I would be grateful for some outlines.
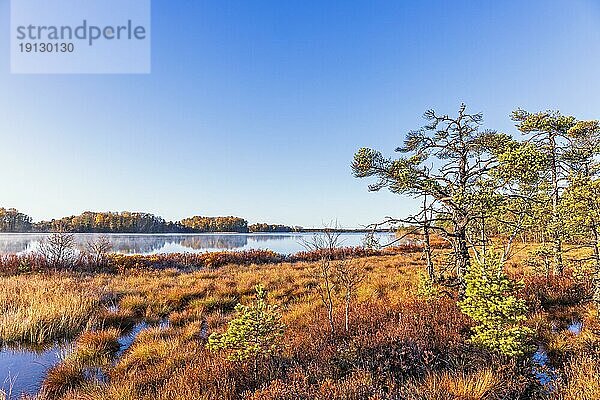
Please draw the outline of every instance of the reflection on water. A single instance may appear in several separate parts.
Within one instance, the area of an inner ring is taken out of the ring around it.
[[[583,322],[575,319],[568,325],[567,330],[574,335],[578,335],[581,333],[583,326]]]
[[[23,235],[18,235],[0,234],[0,253],[19,253],[24,252],[28,250],[28,241],[16,237]]]
[[[554,391],[554,383],[558,377],[558,376],[555,370],[550,364],[548,355],[546,350],[544,346],[540,345],[537,350],[532,357],[534,367],[532,371],[535,377],[538,381],[545,389],[545,391],[550,392]]]
[[[59,362],[62,355],[69,351],[70,345],[66,343],[64,344],[55,344],[45,348],[30,348],[20,347],[0,349],[0,389],[7,393],[12,393],[15,399],[22,394],[37,394],[41,385],[42,378],[46,373],[48,369]]]
[[[247,236],[243,235],[216,235],[198,236],[184,237],[179,244],[188,248],[197,250],[210,249],[231,249],[240,248],[246,246],[248,242]]]
[[[3,392],[11,395],[10,400],[20,399],[23,394],[34,395],[39,392],[44,378],[49,369],[60,362],[66,355],[73,351],[73,342],[66,341],[59,344],[51,344],[45,347],[20,345],[12,347],[8,346],[0,349],[0,399]],[[118,340],[120,347],[116,355],[117,358],[122,356],[142,331],[151,327],[158,326],[161,330],[169,327],[167,320],[162,320],[156,325],[143,321],[138,323],[130,330],[124,333]],[[105,378],[101,370],[93,368],[88,373],[100,379]]]
[[[537,351],[533,354],[532,359],[534,367],[533,369],[533,373],[537,380],[544,388],[546,393],[552,393],[555,389],[555,384],[559,376],[555,368],[551,365],[549,357],[546,349],[543,345],[539,345]],[[583,322],[575,317],[571,322],[566,325],[562,325],[561,321],[556,320],[551,322],[552,330],[553,334],[560,334],[565,329],[572,334],[576,336],[580,334],[583,328]]]
[[[283,254],[290,254],[305,250],[301,242],[312,237],[313,233],[297,233],[281,234],[255,233],[253,234],[107,234],[112,246],[112,251],[125,254],[148,254],[234,250],[268,249]],[[38,247],[40,241],[48,234],[0,234],[0,254],[34,252]],[[341,246],[361,246],[365,235],[360,233],[344,233],[340,235]],[[77,246],[80,250],[85,248],[87,242],[94,240],[100,234],[74,234]],[[394,237],[392,233],[380,233],[382,244],[392,241]]]

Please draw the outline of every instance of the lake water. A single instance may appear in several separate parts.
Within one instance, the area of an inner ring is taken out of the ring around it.
[[[290,254],[305,250],[302,244],[302,240],[309,240],[315,234],[309,233],[259,233],[245,234],[225,233],[211,234],[106,234],[111,243],[113,252],[128,254],[155,254],[233,250],[267,249],[282,254]],[[48,234],[14,234],[0,233],[0,254],[35,252],[40,242]],[[340,237],[340,247],[362,246],[365,233],[342,233]],[[74,234],[77,247],[81,249],[85,248],[87,242],[94,240],[100,234]],[[377,236],[382,244],[386,244],[394,240],[394,235],[390,233],[378,233]]]
[[[49,369],[60,362],[64,357],[72,351],[73,343],[65,341],[59,344],[55,343],[45,347],[39,348],[16,347],[6,346],[0,349],[0,400],[3,394],[13,400],[20,399],[23,394],[34,395],[39,392],[44,378]],[[137,324],[130,330],[124,333],[118,340],[120,347],[115,357],[120,357],[131,346],[138,335],[144,330],[157,325],[161,329],[168,328],[168,323],[165,319],[155,325],[151,325],[143,321]]]
[[[19,398],[21,394],[28,394],[33,395],[37,393],[40,387],[42,380],[48,369],[59,362],[62,356],[68,352],[68,344],[56,344],[45,348],[35,349],[31,349],[15,347],[16,348],[7,347],[0,349],[0,399],[3,393],[7,394],[12,393],[11,400]]]

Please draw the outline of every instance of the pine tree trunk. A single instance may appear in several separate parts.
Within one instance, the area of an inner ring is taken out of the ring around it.
[[[455,263],[456,271],[459,282],[459,298],[463,299],[465,290],[465,284],[464,277],[468,270],[470,262],[470,257],[466,237],[466,227],[460,224],[455,231],[456,238],[455,236]]]
[[[595,269],[593,279],[594,287],[593,300],[596,305],[597,309],[600,310],[600,250],[599,245],[600,237],[600,233],[595,223],[593,223],[592,227],[593,237],[594,235],[593,251],[595,262]]]
[[[556,141],[555,136],[551,136],[551,144],[552,148],[551,157],[551,171],[552,187],[553,191],[552,196],[552,228],[553,246],[554,266],[556,274],[562,275],[564,269],[562,257],[562,244],[560,230],[561,232],[559,209],[558,211],[560,197],[559,199],[558,168],[556,154]]]
[[[434,267],[432,259],[432,253],[430,241],[430,229],[429,220],[427,214],[427,197],[425,194],[423,202],[423,211],[424,215],[423,220],[424,251],[425,251],[427,272],[430,280],[434,283],[436,280]]]

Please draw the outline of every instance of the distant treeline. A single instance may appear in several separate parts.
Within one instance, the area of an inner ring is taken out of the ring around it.
[[[28,232],[32,230],[32,226],[31,217],[24,214],[13,208],[8,209],[0,208],[0,231],[5,232]]]
[[[275,225],[263,223],[256,223],[258,224],[253,224],[248,227],[249,232],[269,232],[280,233],[298,231],[302,230],[302,228],[296,227],[293,228],[288,226],[282,225]]]
[[[180,225],[186,229],[198,232],[248,232],[248,223],[244,218],[230,216],[224,217],[211,217],[195,216],[193,217],[184,219],[180,221]]]
[[[0,208],[0,232],[13,232],[17,233],[32,232],[114,233],[192,233],[215,232],[235,232],[239,233],[258,232],[286,232],[299,231],[303,228],[260,223],[251,225],[243,218],[231,216],[221,217],[212,217],[196,216],[175,222],[167,221],[161,217],[149,213],[135,212],[93,212],[87,211],[79,215],[66,217],[49,221],[33,222],[29,216],[13,208],[9,209]]]

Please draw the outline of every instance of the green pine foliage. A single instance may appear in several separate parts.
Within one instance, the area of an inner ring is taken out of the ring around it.
[[[429,276],[425,271],[419,271],[418,276],[418,280],[417,295],[422,298],[428,300],[432,299],[436,299],[440,297],[440,292],[437,286],[433,280]]]
[[[472,328],[473,332],[471,342],[506,356],[511,357],[521,357],[530,350],[527,344],[529,337],[534,333],[530,328],[523,326],[522,322],[526,319],[526,307],[525,302],[515,296],[515,292],[521,287],[522,283],[513,281],[506,275],[503,269],[503,262],[498,254],[489,251],[483,260],[472,263],[465,277],[466,287],[464,300],[458,303],[461,310],[479,324]]]
[[[281,348],[281,341],[286,327],[281,321],[281,316],[277,305],[267,304],[267,293],[261,285],[256,285],[256,298],[252,305],[248,306],[237,304],[235,308],[236,317],[229,322],[226,332],[222,334],[214,333],[209,336],[207,347],[213,351],[225,351],[227,359],[233,361],[244,361],[250,359],[256,360],[273,355],[279,352]]]

